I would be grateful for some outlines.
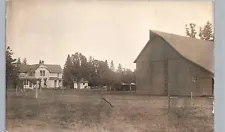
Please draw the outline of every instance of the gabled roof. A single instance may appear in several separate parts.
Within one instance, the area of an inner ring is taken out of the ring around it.
[[[162,38],[163,39],[173,48],[182,56],[192,62],[207,70],[212,73],[214,73],[214,54],[213,56],[214,50],[214,43],[211,41],[207,41],[194,38],[187,37],[179,35],[173,34],[157,31],[151,30],[150,32],[153,36],[156,35]],[[135,62],[137,61],[141,53],[140,53]]]
[[[62,71],[62,69],[60,65],[48,64],[43,64],[46,66],[50,73],[61,73]]]
[[[42,65],[46,66],[47,70],[51,73],[61,73],[62,71],[62,69],[60,65],[48,64],[40,64],[26,65],[22,64],[20,68],[20,72],[23,73],[32,72],[36,70],[40,65]]]

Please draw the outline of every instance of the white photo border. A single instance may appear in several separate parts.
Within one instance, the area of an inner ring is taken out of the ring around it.
[[[5,66],[6,68],[5,61],[5,30],[5,0],[0,0],[0,35],[1,33],[0,38],[0,63],[1,61],[0,68],[0,105],[1,103],[0,112],[0,131],[3,132],[5,131],[6,123],[5,124],[6,116],[6,109],[5,111],[6,105],[5,100],[6,94],[5,94],[6,89],[5,84],[5,73],[6,71]]]
[[[214,14],[215,34],[214,59],[215,61],[214,65],[215,69],[215,88],[214,92],[215,102],[214,126],[214,131],[217,132],[225,132],[225,124],[224,126],[225,118],[225,80],[223,80],[223,77],[225,77],[225,61],[223,57],[225,57],[225,25],[224,27],[225,21],[225,9],[224,11],[225,1],[223,0],[215,0],[214,5]],[[0,29],[1,27],[0,34],[0,47],[1,45],[0,52],[0,63],[1,61],[0,68],[0,105],[1,103],[0,112],[0,131],[3,132],[5,131],[6,123],[5,114],[6,116],[5,101],[6,90],[5,87],[5,71],[6,73],[5,66],[5,14],[5,0],[0,0]],[[157,0],[147,0],[150,1],[159,1]],[[175,0],[178,1],[185,1],[183,0]],[[195,1],[193,0],[188,0],[191,1]]]
[[[214,125],[214,132],[224,132],[225,130],[225,124],[224,126],[225,118],[225,113],[224,115],[225,109],[225,103],[224,105],[225,99],[225,80],[223,80],[223,77],[225,77],[225,59],[224,61],[225,53],[225,38],[224,36],[225,32],[225,28],[224,24],[225,22],[225,18],[223,17],[221,17],[225,15],[224,4],[225,6],[225,1],[223,0],[215,0],[214,5],[214,15],[215,35],[215,39],[214,44],[215,42],[214,49],[214,60],[215,75],[214,73],[215,81],[215,90],[214,94],[215,104]]]

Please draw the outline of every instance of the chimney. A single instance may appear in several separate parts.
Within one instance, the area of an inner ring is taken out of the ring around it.
[[[42,64],[44,64],[44,61],[42,59]]]
[[[40,65],[42,63],[40,59],[39,62]]]

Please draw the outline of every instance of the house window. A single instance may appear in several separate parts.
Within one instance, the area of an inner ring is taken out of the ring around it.
[[[40,70],[40,76],[45,76],[45,70]]]
[[[57,77],[59,77],[59,73],[57,73]]]

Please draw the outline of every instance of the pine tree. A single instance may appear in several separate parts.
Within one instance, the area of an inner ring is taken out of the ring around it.
[[[189,26],[186,24],[186,35],[189,37],[196,38],[196,34],[197,34],[195,27],[196,29],[196,24],[192,23],[190,23]]]
[[[81,78],[85,79],[86,81],[88,79],[89,75],[88,62],[86,56],[84,56],[84,55],[80,53],[79,55],[80,63],[81,63],[80,66],[80,72]]]
[[[72,63],[70,55],[69,56],[68,54],[67,59],[64,66],[63,73],[63,80],[64,86],[68,86],[73,87],[73,83],[72,70]]]
[[[11,81],[14,85],[17,85],[18,79],[18,73],[19,75],[18,69],[16,65],[16,59],[13,59],[12,57],[13,53],[9,46],[8,46],[6,50],[6,89],[8,85]]]
[[[82,78],[81,62],[80,57],[80,53],[76,52],[74,55],[73,53],[71,57],[72,63],[72,74],[74,78],[74,80],[79,82]]]
[[[123,68],[121,64],[119,64],[117,70],[117,72],[122,73],[123,72]]]
[[[21,64],[21,61],[19,57],[17,60],[17,64],[21,65],[19,64]]]
[[[114,72],[115,72],[114,62],[112,61],[111,60],[110,66],[110,70]]]
[[[214,41],[213,27],[211,23],[208,21],[207,21],[206,25],[202,28],[201,26],[200,28],[199,35],[200,39],[205,40]]]
[[[27,60],[28,59],[24,58],[22,64],[26,64],[25,65],[27,64]]]
[[[208,20],[205,26],[204,24],[204,27],[200,27],[199,30],[199,31],[198,35],[201,40],[215,41],[214,40],[213,25]],[[190,23],[188,28],[187,23],[186,26],[186,34],[188,37],[197,38],[196,34],[197,34],[196,30],[195,27],[196,29],[196,24],[192,23]]]

